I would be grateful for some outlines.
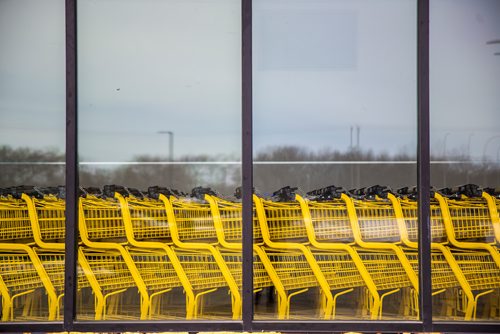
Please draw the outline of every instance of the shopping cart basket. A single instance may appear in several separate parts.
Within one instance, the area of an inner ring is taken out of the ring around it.
[[[357,287],[366,287],[366,283],[353,260],[346,246],[328,250],[309,247],[309,237],[300,203],[296,201],[274,202],[254,196],[255,203],[264,241],[267,248],[285,252],[290,251],[295,254],[301,254],[301,258],[296,260],[306,261],[300,265],[304,270],[298,272],[304,276],[302,280],[310,284],[307,288],[319,288],[323,299],[320,306],[326,320],[336,316],[336,302],[341,295],[351,292]],[[279,264],[272,264],[279,269]]]
[[[56,309],[50,309],[51,303],[50,296],[47,302],[41,301],[44,296],[47,282],[44,282],[40,273],[43,269],[38,259],[33,260],[33,253],[18,251],[9,251],[2,249],[0,252],[0,291],[2,298],[2,321],[35,320],[56,320]]]
[[[29,213],[26,203],[23,200],[15,198],[11,196],[0,196],[0,242],[5,243],[12,242],[24,244],[33,244],[33,236]]]
[[[435,197],[439,204],[443,215],[443,219],[450,244],[458,248],[483,250],[489,252],[500,270],[500,255],[497,242],[497,233],[499,222],[498,217],[495,213],[495,208],[491,202],[492,198],[487,193],[483,192],[481,197],[465,197],[463,196],[459,199],[447,198],[437,192]]]
[[[79,224],[81,237],[84,247],[81,253],[85,257],[88,264],[84,269],[87,276],[96,295],[99,299],[96,304],[96,317],[110,313],[103,309],[107,295],[123,292],[125,281],[128,288],[137,288],[140,296],[140,319],[147,319],[153,312],[151,304],[155,298],[169,291],[173,288],[181,286],[175,271],[165,255],[129,247],[120,202],[113,198],[100,198],[90,195],[85,197],[80,198],[80,217]],[[92,275],[89,271],[100,269],[91,265],[100,262],[109,263],[108,268],[117,267],[116,273],[112,269]],[[157,277],[150,276],[152,271],[157,271]],[[134,285],[130,284],[132,278]],[[106,254],[106,250],[112,254]],[[106,273],[110,276],[108,280]]]
[[[363,282],[367,293],[368,301],[365,305],[369,307],[373,319],[381,319],[383,312],[383,302],[384,298],[405,288],[411,287],[411,283],[397,256],[388,251],[354,247],[354,237],[346,202],[350,201],[346,194],[340,193],[335,197],[331,196],[326,200],[307,200],[298,195],[296,197],[301,206],[304,217],[305,225],[309,233],[311,244],[318,249],[333,250],[342,250],[348,254],[349,261],[343,261],[350,265],[350,270],[346,269],[346,272],[351,273],[351,277],[341,279]]]
[[[27,193],[23,193],[21,197],[26,203],[29,213],[32,230],[32,235],[34,243],[33,247],[40,260],[57,295],[57,319],[60,319],[63,306],[65,261],[65,230],[66,226],[65,211],[65,200],[52,193],[48,193],[42,196],[31,196]],[[77,280],[77,291],[79,292],[90,286],[88,281],[83,274],[78,261],[77,264],[78,275]],[[78,294],[78,298],[82,297]]]
[[[405,307],[404,315],[414,314],[418,316],[418,279],[417,275],[418,269],[418,251],[407,248],[401,246],[400,225],[405,223],[401,219],[397,219],[393,203],[398,200],[390,193],[385,193],[385,198],[376,195],[363,198],[356,198],[345,196],[342,197],[346,203],[353,232],[354,239],[357,245],[364,249],[375,250],[383,250],[388,259],[395,259],[394,255],[399,261],[391,261],[391,268],[398,268],[394,273],[396,276],[406,272],[406,278],[400,277],[399,281],[403,282],[409,280],[404,298],[410,301],[408,306]],[[384,280],[390,285],[390,281]]]
[[[278,296],[277,315],[278,319],[284,319],[289,317],[289,298],[287,295],[287,290],[302,289],[309,286],[310,282],[301,281],[295,283],[290,277],[289,269],[285,264],[306,264],[304,257],[297,253],[286,256],[278,251],[267,249],[273,254],[272,256],[262,248],[264,243],[258,219],[254,207],[253,222],[253,239],[254,291],[258,291],[264,288],[270,287],[274,287]],[[242,251],[242,207],[241,203],[228,201],[214,196],[206,196],[206,200],[210,203],[219,242],[224,248]],[[241,266],[242,258],[240,253],[235,259],[238,265],[233,272],[239,288],[241,283],[242,270]],[[305,272],[301,268],[298,272]],[[310,277],[315,281],[314,275]]]
[[[450,304],[447,299],[453,299],[451,304],[453,310],[446,310],[446,315],[455,314],[459,311],[463,311],[465,321],[475,318],[478,298],[482,296],[494,286],[500,284],[500,272],[491,271],[489,265],[495,261],[486,253],[476,255],[449,247],[441,208],[437,200],[431,199],[430,211],[431,215],[431,250],[432,286],[435,294],[451,289],[458,290],[458,293],[447,293],[444,298],[445,303]],[[417,209],[418,205],[416,200],[404,196],[399,199],[401,214],[405,222],[402,234],[404,243],[409,247],[418,249],[418,220]],[[477,261],[478,256],[484,260],[483,265]],[[476,263],[475,269],[471,270],[470,263]],[[489,279],[484,281],[484,275],[488,275]],[[435,314],[439,316],[444,314]]]
[[[116,196],[121,203],[128,240],[132,246],[144,249],[153,249],[163,252],[177,273],[177,279],[185,290],[186,298],[186,318],[191,319],[200,317],[203,310],[202,306],[203,296],[219,288],[228,286],[214,258],[206,251],[181,249],[174,247],[170,232],[170,227],[164,203],[158,199],[148,197],[140,199],[133,196],[124,197],[118,194]],[[155,309],[155,304],[150,308]]]
[[[201,280],[197,280],[197,284],[214,284],[218,287],[227,287],[231,293],[232,311],[233,320],[241,318],[242,304],[240,290],[230,267],[234,268],[234,265],[227,265],[226,260],[235,259],[232,257],[224,257],[223,254],[227,250],[221,250],[216,246],[218,245],[217,236],[214,226],[210,205],[204,201],[187,197],[178,198],[172,197],[169,200],[165,195],[159,194],[159,200],[163,202],[166,209],[172,240],[176,248],[184,251],[193,253],[200,252],[205,258],[206,263],[217,264],[211,268],[218,270],[213,271],[210,278],[211,282]],[[191,269],[205,270],[199,267],[199,262],[189,263],[192,258],[181,256],[181,262],[187,273],[197,274]],[[197,273],[203,279],[206,275],[202,273]],[[211,290],[206,290],[206,293],[218,290],[215,288]],[[202,306],[203,302],[201,298],[198,304]],[[234,256],[234,252],[229,252]],[[192,259],[196,262],[196,257]]]
[[[46,195],[41,198],[31,197],[23,193],[22,198],[28,207],[32,230],[32,236],[37,246],[41,248],[64,250],[66,221],[65,214],[65,200],[53,195]]]
[[[31,247],[34,243],[31,223],[27,206],[24,200],[10,196],[0,196],[0,252],[5,253],[4,262],[0,262],[2,269],[0,273],[4,282],[2,290],[2,298],[3,308],[2,317],[6,320],[15,315],[13,301],[24,295],[24,299],[29,298],[30,302],[34,302],[40,299],[42,295],[47,294],[47,303],[38,302],[38,306],[44,304],[47,308],[26,308],[21,315],[39,319],[56,320],[58,308],[58,297],[53,285],[44,268],[40,259]],[[37,292],[36,298],[34,294],[40,286],[44,288],[44,293]],[[26,273],[21,269],[26,267]],[[7,287],[12,283],[12,288]]]

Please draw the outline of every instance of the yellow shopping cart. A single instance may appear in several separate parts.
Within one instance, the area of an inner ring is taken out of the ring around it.
[[[155,249],[163,252],[175,269],[177,274],[177,278],[184,288],[186,296],[186,309],[185,316],[187,320],[202,316],[204,295],[220,288],[227,287],[227,283],[213,256],[208,251],[184,249],[174,247],[171,235],[169,222],[164,202],[156,198],[144,198],[140,199],[133,196],[126,197],[116,194],[116,196],[121,203],[128,240],[132,246],[147,249]],[[158,303],[154,303],[151,309],[157,308]]]
[[[320,310],[325,319],[335,318],[337,301],[340,296],[353,291],[357,287],[366,287],[366,281],[356,265],[348,248],[343,246],[332,249],[322,249],[309,246],[309,236],[300,202],[289,200],[282,202],[276,202],[267,200],[254,196],[255,203],[264,241],[266,246],[266,252],[273,261],[273,254],[283,254],[274,261],[282,259],[285,263],[273,262],[274,268],[284,268],[290,270],[296,270],[298,274],[285,272],[282,274],[287,276],[300,274],[303,278],[296,278],[301,286],[290,286],[298,291],[292,293],[288,298],[288,304],[292,296],[312,288],[318,288],[321,294]],[[290,261],[286,255],[289,251],[293,256],[294,260]],[[300,265],[301,270],[292,269]],[[280,277],[283,282],[287,280]]]
[[[368,188],[366,197],[358,198],[343,196],[350,219],[355,243],[360,247],[367,250],[378,250],[383,252],[386,259],[378,263],[382,266],[385,260],[390,262],[386,265],[393,270],[398,282],[397,286],[393,286],[395,292],[403,286],[403,308],[403,316],[418,316],[418,251],[402,246],[399,225],[405,223],[396,216],[393,203],[398,200],[389,192],[384,192],[384,198],[375,194],[371,194]],[[381,277],[381,281],[386,283],[389,290],[393,283],[388,275],[386,279]],[[360,252],[363,262],[371,263],[370,256],[365,260]],[[373,270],[377,270],[376,264],[373,264]],[[370,273],[371,269],[367,266]]]
[[[258,218],[254,207],[253,224],[253,230],[254,242],[253,246],[254,256],[254,292],[269,287],[274,287],[278,296],[277,309],[277,315],[278,319],[290,318],[290,300],[294,293],[288,295],[288,291],[299,292],[308,287],[317,285],[314,275],[308,276],[313,282],[304,279],[310,269],[304,256],[300,252],[282,251],[263,247],[264,243]],[[214,219],[219,244],[227,249],[242,251],[242,207],[241,203],[229,201],[213,196],[206,195],[206,199],[210,203]],[[238,267],[233,271],[239,287],[241,287],[241,252],[237,257]]]
[[[232,272],[241,290],[242,268],[241,269],[242,258],[242,237],[243,233],[242,214],[242,207],[241,203],[229,201],[214,196],[206,195],[205,198],[210,205],[213,218],[214,228],[216,232],[218,243],[225,249],[237,251],[237,261],[231,263],[236,263],[236,268]],[[254,252],[254,291],[258,291],[264,288],[274,286],[266,268],[271,269],[269,260],[260,246],[263,246],[262,236],[256,215],[254,210],[253,220]]]
[[[3,255],[0,265],[1,269],[0,291],[2,296],[2,320],[17,320],[18,313],[16,312],[17,306],[37,303],[37,307],[26,306],[21,313],[22,318],[29,318],[55,320],[57,316],[59,299],[52,283],[39,257],[31,247],[34,243],[32,228],[27,205],[24,200],[10,196],[0,196],[0,251]],[[46,295],[47,301],[43,303],[41,299]]]
[[[384,298],[405,288],[411,287],[411,283],[404,269],[396,255],[387,251],[374,249],[354,247],[355,240],[347,206],[350,201],[349,197],[344,193],[338,192],[336,196],[330,195],[327,200],[308,200],[296,195],[298,201],[301,205],[311,244],[318,249],[342,250],[349,254],[350,269],[345,267],[346,272],[357,277],[339,277],[339,279],[348,281],[355,280],[363,284],[357,285],[366,288],[365,304],[370,310],[373,319],[380,319],[383,314],[383,302]]]
[[[206,201],[186,197],[178,198],[174,197],[168,198],[161,193],[158,198],[165,205],[169,224],[171,237],[177,253],[180,249],[185,253],[195,254],[200,253],[203,259],[211,268],[210,275],[202,272],[206,270],[201,266],[196,257],[178,255],[188,276],[198,276],[197,285],[213,285],[213,289],[209,290],[204,289],[205,293],[214,292],[221,287],[227,287],[231,295],[232,315],[233,320],[241,318],[242,306],[241,296],[238,284],[232,272],[237,265],[229,263],[236,260],[234,256],[241,252],[218,248],[217,238],[210,206]],[[196,308],[201,310],[203,303],[203,295],[199,295]],[[194,263],[188,263],[191,259]],[[201,313],[197,310],[196,314]]]
[[[498,247],[500,236],[500,223],[495,203],[493,198],[485,192],[481,192],[481,197],[466,197],[462,195],[460,199],[448,198],[436,192],[435,197],[439,204],[443,215],[443,221],[445,226],[448,239],[450,244],[458,248],[483,250],[490,253],[494,260],[500,271],[500,255]]]
[[[452,293],[448,293],[442,298],[445,306],[444,310],[436,309],[436,316],[448,317],[457,315],[457,312],[463,312],[464,320],[475,319],[477,311],[477,303],[479,298],[492,291],[491,289],[500,285],[500,272],[490,267],[494,260],[487,252],[469,252],[450,247],[447,237],[441,208],[437,200],[432,199],[430,208],[431,218],[432,284],[434,293],[438,294],[446,291]],[[407,196],[401,196],[399,200],[400,209],[396,210],[403,217],[405,224],[402,225],[402,241],[409,247],[418,249],[418,228],[417,201]],[[472,268],[470,263],[476,263]],[[453,300],[450,305],[449,299]]]
[[[79,208],[80,214],[79,225],[82,242],[85,247],[80,247],[80,255],[85,258],[81,262],[81,266],[91,285],[96,298],[96,318],[108,318],[112,315],[118,318],[128,317],[130,312],[113,313],[120,308],[114,306],[120,301],[130,301],[130,306],[125,309],[131,312],[137,304],[136,300],[129,300],[135,293],[128,293],[123,296],[118,295],[128,291],[138,290],[140,298],[139,306],[140,310],[139,315],[141,319],[147,319],[153,312],[151,305],[155,298],[181,285],[176,272],[166,255],[162,252],[140,249],[129,247],[126,234],[124,219],[119,201],[113,198],[100,198],[90,195],[80,198]],[[111,304],[106,302],[110,296],[114,296]],[[101,265],[108,269],[103,270]]]

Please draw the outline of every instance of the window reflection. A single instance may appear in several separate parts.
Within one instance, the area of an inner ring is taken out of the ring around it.
[[[61,321],[61,311],[63,307],[64,283],[64,249],[55,244],[64,239],[64,187],[57,187],[65,182],[64,172],[65,98],[65,72],[64,1],[58,0],[33,1],[0,0],[0,221],[0,321]]]
[[[431,183],[437,188],[431,207],[433,214],[433,249],[444,246],[456,263],[454,270],[461,272],[460,286],[454,294],[442,294],[438,308],[441,312],[433,314],[436,320],[463,319],[479,321],[499,320],[498,301],[500,290],[500,259],[498,255],[498,236],[494,231],[498,218],[498,191],[500,170],[497,151],[500,135],[497,125],[500,121],[498,110],[500,102],[497,92],[500,85],[500,60],[497,55],[499,45],[493,42],[500,36],[500,4],[495,1],[443,1],[431,2],[430,67],[431,87]],[[433,276],[441,275],[440,260],[433,257]],[[440,240],[444,226],[446,233],[445,237]]]
[[[268,254],[282,285],[274,288],[277,298],[260,299],[256,307],[256,317],[276,317],[280,319],[418,319],[418,247],[408,248],[401,243],[404,233],[399,223],[397,189],[416,184],[416,1],[302,1],[285,2],[279,1],[254,1],[254,97],[254,175],[256,194],[255,203],[264,240],[254,240]],[[290,284],[289,277],[296,274],[296,284]]]
[[[241,45],[240,2],[233,0],[190,1],[120,0],[78,1],[79,138],[81,199],[80,212],[79,279],[91,284],[80,283],[78,320],[158,320],[241,319],[241,247],[227,248],[219,244],[215,226],[216,218],[208,199],[231,195],[241,182],[240,126],[241,110]]]

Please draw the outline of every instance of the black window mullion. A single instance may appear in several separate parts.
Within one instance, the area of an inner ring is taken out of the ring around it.
[[[417,50],[418,56],[417,60],[418,106],[418,137],[417,160],[418,203],[419,235],[419,284],[420,314],[424,329],[424,331],[431,331],[432,325],[432,284],[431,280],[430,215],[430,150],[429,105],[429,0],[418,0],[417,18],[418,24]]]
[[[66,228],[65,251],[65,284],[64,307],[64,328],[67,332],[73,330],[73,324],[76,314],[76,300],[77,278],[76,264],[77,258],[77,246],[78,194],[79,183],[78,172],[78,163],[77,159],[78,155],[77,134],[77,64],[76,35],[76,0],[65,0],[66,51],[66,181]]]
[[[253,132],[252,125],[252,0],[242,0],[241,4],[242,16],[242,91],[242,199],[243,239],[242,237],[243,257],[242,273],[243,281],[243,290],[242,294],[243,300],[243,312],[242,318],[244,331],[252,331],[252,322],[254,317],[253,298],[253,198],[253,157],[252,136]]]

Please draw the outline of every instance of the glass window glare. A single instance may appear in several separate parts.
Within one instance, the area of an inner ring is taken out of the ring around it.
[[[64,1],[60,0],[1,0],[0,5],[0,301],[1,307],[0,322],[42,322],[62,320],[64,285],[64,247],[59,247],[65,236],[64,203],[65,163],[65,70]]]

